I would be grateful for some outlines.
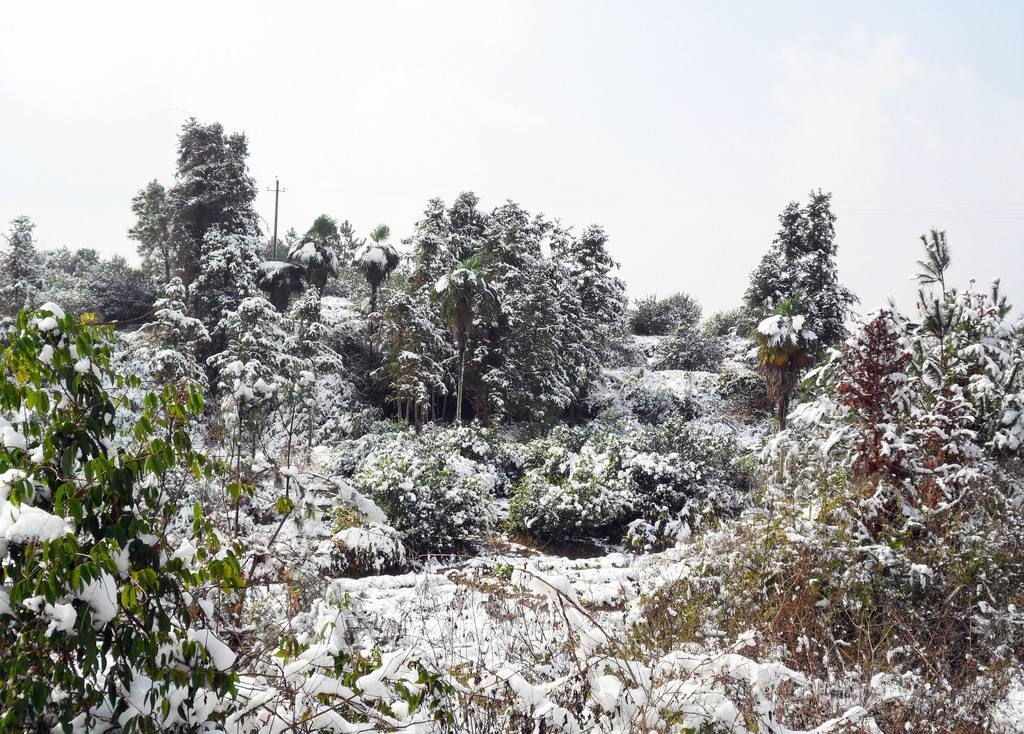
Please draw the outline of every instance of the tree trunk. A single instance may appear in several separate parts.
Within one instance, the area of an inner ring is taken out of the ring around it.
[[[456,413],[455,420],[456,424],[461,424],[462,416],[462,408],[463,392],[465,368],[465,346],[460,343],[460,372],[457,389],[456,402]]]

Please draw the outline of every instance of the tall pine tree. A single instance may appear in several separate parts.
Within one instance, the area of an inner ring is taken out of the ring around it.
[[[810,192],[808,204],[804,207],[791,201],[779,216],[780,228],[770,250],[752,274],[750,283],[744,298],[746,310],[755,324],[766,316],[775,313],[784,302],[799,302],[806,311],[808,328],[818,336],[817,343],[824,347],[840,343],[846,334],[844,323],[850,307],[857,298],[839,283],[836,264],[835,217],[830,208],[831,195],[820,190]]]
[[[198,295],[192,287],[201,271],[207,234],[215,228],[220,236],[235,236],[245,238],[259,237],[258,220],[252,205],[257,191],[247,168],[248,145],[243,133],[226,134],[219,123],[204,125],[191,118],[184,126],[180,135],[175,185],[167,192],[167,205],[171,244],[177,253],[181,277],[194,307],[198,306]],[[223,315],[196,313],[205,320]]]
[[[38,293],[42,286],[42,261],[35,247],[32,234],[35,224],[26,216],[19,216],[12,220],[10,234],[7,238],[8,249],[0,257],[0,312],[8,316],[16,316],[20,310],[36,305]]]

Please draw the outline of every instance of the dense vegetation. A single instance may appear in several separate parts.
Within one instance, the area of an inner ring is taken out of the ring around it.
[[[783,209],[778,236],[754,271],[741,308],[708,316],[687,293],[628,302],[600,226],[574,229],[506,202],[486,212],[472,193],[429,201],[407,240],[395,242],[387,224],[366,231],[326,214],[273,246],[258,228],[245,136],[191,120],[181,132],[174,183],[149,182],[131,202],[141,267],[84,250],[36,251],[30,219],[13,220],[0,276],[4,378],[0,409],[0,726],[4,731],[437,732],[1013,732],[1022,688],[1024,340],[1003,294],[947,284],[951,254],[943,232],[923,237],[919,300],[912,315],[885,308],[852,318],[853,294],[839,282],[831,196],[820,191]]]

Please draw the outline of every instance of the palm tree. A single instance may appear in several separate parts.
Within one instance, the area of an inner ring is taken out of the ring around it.
[[[309,283],[323,293],[327,280],[338,273],[339,265],[339,254],[341,247],[341,237],[336,220],[326,215],[320,215],[302,238],[290,250],[288,256],[289,261],[303,268]]]
[[[257,286],[267,294],[269,300],[279,312],[286,312],[292,296],[303,291],[303,270],[299,266],[275,260],[262,262],[257,277]]]
[[[456,394],[456,423],[461,422],[466,353],[476,311],[485,314],[498,304],[497,295],[487,281],[485,274],[486,263],[484,258],[478,253],[462,261],[450,272],[442,276],[434,286],[434,294],[440,305],[441,316],[448,324],[457,343],[459,362],[459,376]]]
[[[353,264],[361,269],[371,291],[370,302],[370,313],[376,312],[378,289],[399,264],[400,258],[394,247],[387,242],[390,236],[390,228],[382,223],[369,233],[370,243],[363,245],[356,254]]]
[[[785,429],[790,400],[802,373],[814,360],[813,346],[819,341],[813,332],[804,328],[805,316],[795,313],[792,301],[786,301],[771,315],[761,321],[754,334],[759,347],[759,359],[765,379],[769,399],[776,407],[780,429]]]

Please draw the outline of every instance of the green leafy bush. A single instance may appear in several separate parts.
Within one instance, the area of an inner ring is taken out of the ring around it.
[[[174,389],[145,396],[130,437],[114,435],[115,394],[138,383],[110,371],[110,333],[81,325],[50,303],[34,314],[23,311],[2,355],[4,375],[0,398],[3,447],[0,451],[0,729],[7,731],[50,729],[156,731],[214,718],[213,711],[234,686],[233,653],[219,638],[208,600],[219,590],[240,585],[239,568],[232,553],[222,548],[196,508],[190,537],[170,537],[165,528],[179,510],[162,481],[169,467],[186,467],[199,477],[213,469],[192,447],[185,425],[203,406],[195,391],[182,403]]]

